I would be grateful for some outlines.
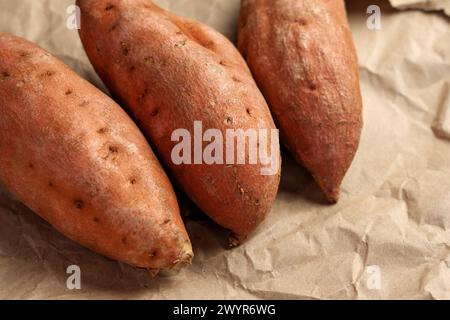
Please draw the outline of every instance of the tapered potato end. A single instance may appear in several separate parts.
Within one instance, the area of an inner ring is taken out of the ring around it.
[[[190,243],[186,243],[185,248],[184,246],[183,251],[179,260],[174,262],[174,268],[176,269],[185,267],[191,264],[194,256],[191,245]]]
[[[339,201],[340,195],[340,188],[339,186],[333,187],[327,186],[323,181],[319,180],[316,179],[316,180],[326,199],[330,204],[335,204]]]
[[[249,236],[244,236],[233,233],[231,233],[228,240],[230,241],[228,242],[229,248],[234,248],[240,246],[248,237]]]

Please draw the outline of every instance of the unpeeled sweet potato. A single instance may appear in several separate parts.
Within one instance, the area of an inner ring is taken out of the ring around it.
[[[297,160],[310,171],[330,202],[337,202],[339,195],[341,182],[351,164],[358,147],[362,126],[362,101],[360,91],[357,57],[346,15],[344,1],[340,0],[242,0],[238,45],[270,107],[276,122],[280,129],[282,141]]]
[[[0,183],[19,199],[62,233],[77,242],[97,252],[134,266],[150,269],[166,269],[189,263],[193,255],[190,242],[181,219],[175,195],[167,177],[144,137],[128,115],[111,99],[72,71],[60,61],[32,43],[8,34],[0,34],[0,140]]]
[[[233,244],[241,243],[263,219],[272,206],[279,184],[280,166],[279,146],[273,150],[277,164],[273,175],[261,175],[261,168],[265,166],[260,161],[256,164],[175,164],[170,154],[177,143],[170,140],[175,129],[187,129],[193,135],[194,121],[201,121],[204,129],[219,129],[225,137],[225,129],[276,129],[264,98],[257,87],[245,62],[236,48],[223,36],[205,25],[176,16],[158,7],[150,0],[78,0],[77,4],[81,10],[81,23],[80,36],[86,51],[94,67],[110,91],[134,116],[174,178],[199,207],[218,223],[234,233]]]

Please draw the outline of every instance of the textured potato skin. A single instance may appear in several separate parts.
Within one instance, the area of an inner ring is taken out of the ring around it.
[[[0,183],[19,199],[62,233],[77,242],[99,253],[134,266],[149,269],[163,269],[189,263],[192,257],[191,245],[179,213],[176,197],[167,177],[144,137],[128,115],[111,99],[72,71],[64,64],[39,47],[23,39],[7,34],[0,34],[0,140]]]
[[[76,3],[81,9],[81,23],[80,36],[86,51],[97,72],[113,95],[132,112],[171,174],[182,188],[200,208],[219,224],[233,232],[235,244],[243,241],[248,235],[264,218],[272,206],[278,188],[280,176],[280,159],[274,176],[261,176],[261,164],[231,165],[174,165],[171,159],[171,151],[176,143],[171,141],[171,135],[174,130],[180,128],[188,129],[193,135],[193,121],[202,121],[204,129],[217,128],[225,135],[225,129],[275,129],[274,123],[267,105],[239,51],[223,36],[207,26],[181,18],[161,9],[148,0],[80,0]]]
[[[359,73],[356,53],[346,15],[344,1],[312,0],[242,0],[238,41],[238,45],[270,107],[275,120],[281,132],[281,140],[297,160],[310,171],[330,202],[335,202],[339,199],[340,186],[358,148],[362,126],[362,102],[359,84]]]

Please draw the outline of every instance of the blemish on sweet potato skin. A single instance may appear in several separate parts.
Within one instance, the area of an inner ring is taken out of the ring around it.
[[[117,26],[115,23],[114,26],[113,24],[109,30],[109,32],[114,32],[112,31],[116,30]]]
[[[233,125],[233,117],[229,116],[228,115],[225,119],[225,123],[228,125]]]
[[[112,145],[110,146],[109,147],[109,152],[114,153],[118,153],[119,151],[119,147]]]
[[[85,204],[83,200],[79,199],[75,199],[73,202],[76,208],[80,210],[82,210],[85,206]]]
[[[30,56],[30,52],[26,51],[22,51],[19,53],[20,57],[24,58],[28,58]]]
[[[130,50],[129,45],[125,42],[121,42],[121,51],[124,56],[127,56],[129,54]]]
[[[2,71],[1,73],[1,77],[4,79],[6,79],[10,77],[11,76],[9,72],[7,71]]]
[[[87,100],[82,100],[84,101],[80,102],[78,106],[80,107],[84,107],[88,106],[90,102]]]
[[[151,112],[150,115],[151,117],[155,117],[159,114],[159,110],[158,108],[154,108]]]
[[[140,268],[153,269],[174,268],[173,261],[179,259],[181,265],[189,263],[192,258],[192,250],[189,239],[180,215],[175,193],[165,173],[141,132],[119,105],[88,82],[81,78],[60,61],[37,46],[25,40],[8,34],[0,33],[0,97],[0,166],[0,178],[1,184],[21,201],[65,235],[84,246],[106,256]],[[105,161],[101,158],[105,154],[109,154],[112,160],[116,157],[121,161]],[[124,179],[124,172],[132,172],[130,184]],[[169,216],[173,223],[162,226],[161,221]],[[152,258],[147,254],[152,250],[158,250],[158,255]],[[27,58],[22,57],[25,51]]]
[[[99,129],[98,128],[97,133],[102,134],[104,134],[108,132],[108,129],[105,127],[103,127]]]

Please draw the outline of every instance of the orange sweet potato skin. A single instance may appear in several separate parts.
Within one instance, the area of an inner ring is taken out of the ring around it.
[[[191,245],[180,216],[175,194],[165,173],[139,130],[122,109],[108,97],[86,81],[82,79],[61,62],[39,47],[22,39],[6,34],[0,34],[0,140],[0,183],[29,207],[65,235],[77,242],[99,253],[134,266],[150,269],[165,269],[189,262],[192,257]]]
[[[362,102],[359,84],[359,73],[356,53],[346,15],[344,1],[312,0],[242,0],[238,45],[270,107],[281,133],[281,139],[299,163],[303,164],[312,174],[330,202],[335,202],[339,199],[340,186],[358,148],[362,126]]]
[[[202,121],[204,130],[212,128],[221,130],[225,137],[225,129],[275,129],[274,123],[264,98],[258,89],[245,62],[238,51],[226,38],[207,26],[181,18],[161,9],[148,0],[80,0],[76,3],[81,9],[81,25],[80,36],[86,51],[97,72],[115,97],[132,112],[174,178],[199,207],[218,223],[233,232],[236,244],[244,240],[264,218],[270,209],[276,195],[280,177],[280,161],[279,150],[275,150],[278,163],[275,175],[267,176],[261,175],[261,164],[231,165],[216,164],[208,165],[172,164],[171,151],[176,143],[171,141],[172,131],[181,128],[188,129],[193,134],[193,121]]]

